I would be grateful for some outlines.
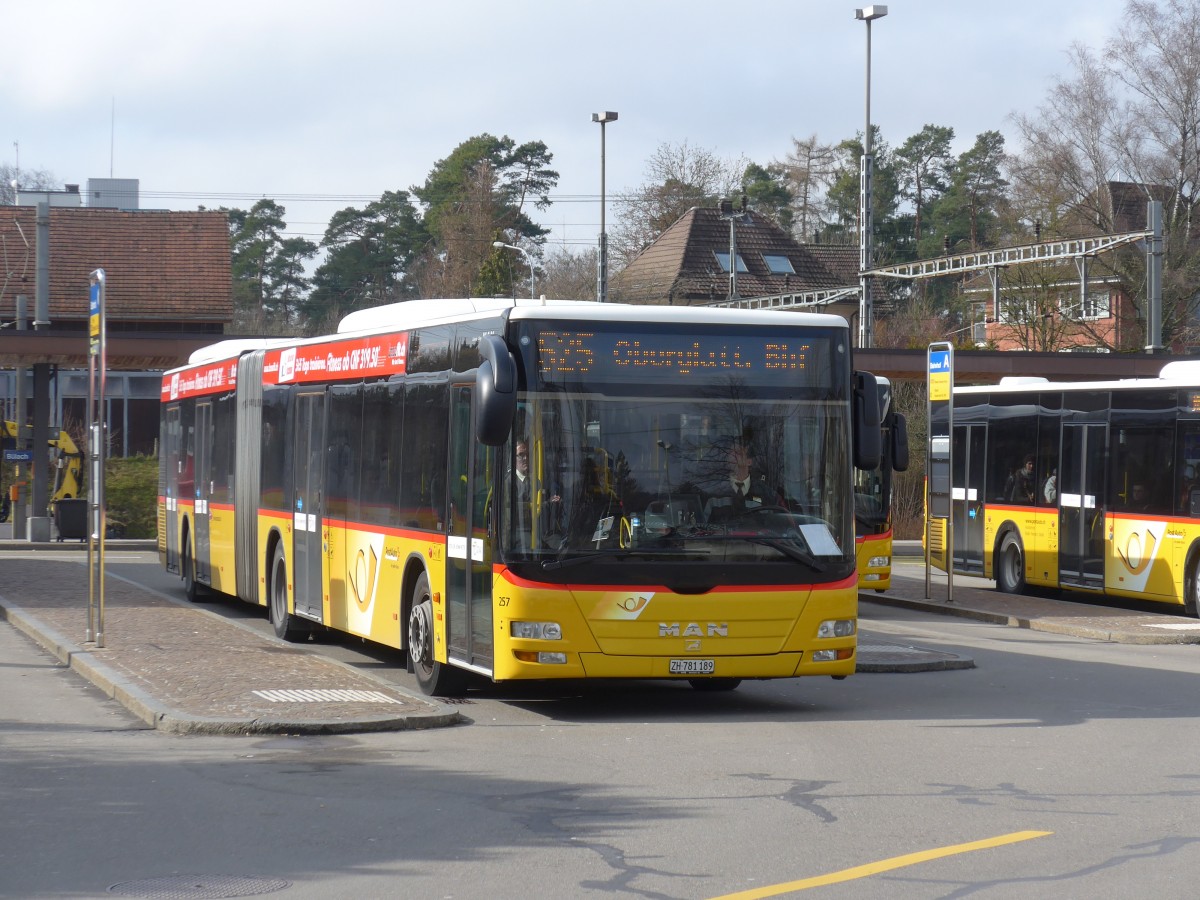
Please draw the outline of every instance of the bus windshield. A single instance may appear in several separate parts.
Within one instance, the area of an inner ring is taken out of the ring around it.
[[[853,532],[847,412],[847,366],[838,333],[814,328],[769,334],[696,326],[685,335],[588,322],[587,329],[523,322],[517,343],[522,352],[523,381],[514,433],[503,455],[501,549],[508,560],[538,562],[547,572],[612,557],[628,561],[676,562],[688,565],[788,563],[806,566],[805,578],[832,578],[853,562]]]

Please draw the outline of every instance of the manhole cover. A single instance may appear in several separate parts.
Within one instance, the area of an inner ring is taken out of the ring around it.
[[[210,875],[180,875],[123,882],[110,886],[107,893],[121,896],[189,900],[204,900],[208,898],[233,898],[259,895],[274,892],[290,887],[291,882],[281,879],[250,876]]]

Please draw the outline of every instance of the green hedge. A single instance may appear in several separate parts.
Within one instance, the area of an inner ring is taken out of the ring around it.
[[[106,508],[106,521],[112,535],[128,538],[155,538],[157,525],[158,457],[136,456],[125,458],[113,458],[106,460],[105,504]]]

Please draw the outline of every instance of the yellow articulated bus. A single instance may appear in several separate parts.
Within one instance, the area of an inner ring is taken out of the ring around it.
[[[890,380],[877,375],[882,434],[880,466],[870,470],[855,468],[855,527],[857,550],[857,569],[861,589],[873,589],[879,593],[890,588],[893,554],[893,533],[891,513],[892,477],[894,472],[908,470],[909,454],[906,417],[896,410]]]
[[[402,650],[423,691],[444,696],[463,692],[473,679],[683,678],[700,690],[729,690],[746,678],[850,675],[855,669],[857,613],[852,469],[877,467],[880,450],[879,401],[874,376],[853,372],[847,321],[831,315],[570,302],[466,299],[408,302],[351,313],[333,335],[309,339],[222,342],[163,376],[159,548],[166,569],[181,576],[189,597],[223,593],[266,607],[279,637],[299,641],[316,629],[336,629]]]
[[[953,389],[951,504],[953,531],[951,545],[954,571],[994,578],[1000,591],[1020,594],[1028,587],[1053,588],[1172,604],[1197,616],[1200,582],[1200,364],[1183,361],[1166,364],[1156,378],[1054,384],[1042,378],[1004,378],[998,386]],[[944,519],[929,522],[935,565],[947,568]],[[930,433],[946,434],[944,416],[939,426],[935,411]]]

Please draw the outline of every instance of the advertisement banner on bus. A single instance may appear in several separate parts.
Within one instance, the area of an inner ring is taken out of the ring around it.
[[[268,351],[264,360],[263,377],[265,384],[309,383],[343,379],[384,377],[405,372],[407,352],[407,332],[292,347]]]

